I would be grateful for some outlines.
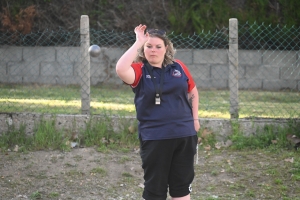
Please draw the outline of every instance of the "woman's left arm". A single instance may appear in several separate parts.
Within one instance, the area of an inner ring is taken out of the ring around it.
[[[198,116],[198,110],[199,100],[199,96],[198,91],[196,85],[188,94],[188,98],[192,107],[192,111],[194,120],[194,124],[196,132],[198,132],[200,128],[200,124]]]

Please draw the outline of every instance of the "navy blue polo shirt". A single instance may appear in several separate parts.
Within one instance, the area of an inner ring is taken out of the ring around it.
[[[190,73],[185,65],[179,60],[166,66],[164,74],[164,80],[162,89],[160,106],[155,104],[155,86],[151,79],[151,76],[143,63],[133,63],[132,66],[135,72],[135,81],[131,86],[135,96],[134,100],[137,116],[139,123],[138,129],[139,133],[139,137],[143,140],[156,140],[178,138],[196,135],[191,105],[188,100],[188,93],[195,87],[195,83]],[[157,84],[160,88],[160,77],[162,73],[162,68],[160,68],[150,66],[153,72],[154,80]]]

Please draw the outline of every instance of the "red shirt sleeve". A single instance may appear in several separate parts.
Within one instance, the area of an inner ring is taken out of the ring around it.
[[[190,73],[190,72],[187,67],[183,62],[179,60],[175,60],[176,62],[180,64],[183,70],[187,76],[188,78],[188,92],[190,92],[195,86],[196,85],[193,78]]]
[[[141,79],[142,75],[142,71],[143,63],[139,62],[140,63],[132,63],[131,67],[132,67],[135,73],[135,79],[133,84],[131,84],[131,87],[135,88],[137,86]]]

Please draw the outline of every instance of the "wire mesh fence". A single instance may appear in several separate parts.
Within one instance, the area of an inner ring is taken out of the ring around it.
[[[74,114],[85,113],[83,114],[135,115],[135,109],[133,103],[133,94],[129,86],[123,84],[121,80],[116,76],[115,65],[118,59],[135,41],[135,32],[119,32],[89,29],[88,24],[73,32],[59,31],[44,31],[25,35],[15,32],[0,32],[0,113],[24,112]],[[200,117],[221,118],[237,117],[241,118],[254,117],[281,118],[298,118],[300,114],[300,55],[299,51],[300,43],[300,31],[298,27],[283,27],[260,24],[236,24],[232,26],[213,32],[204,32],[187,36],[167,33],[177,51],[175,57],[183,61],[189,68],[196,82],[200,94],[199,113]],[[93,44],[101,46],[101,54],[97,57],[90,57],[87,52],[88,47]]]
[[[246,24],[239,25],[239,57],[241,58],[239,61],[240,72],[239,77],[240,99],[239,103],[240,111],[245,110],[252,110],[251,116],[258,116],[265,117],[267,112],[270,116],[293,117],[299,117],[299,103],[300,97],[299,95],[300,87],[299,83],[300,75],[299,49],[300,45],[300,27],[281,27],[255,23],[251,24]],[[253,54],[249,54],[249,49],[253,50]]]

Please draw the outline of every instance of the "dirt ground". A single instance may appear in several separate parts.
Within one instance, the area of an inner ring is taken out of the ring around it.
[[[106,200],[121,200],[142,199],[141,196],[143,188],[143,172],[141,166],[141,160],[137,151],[128,152],[128,153],[113,151],[103,153],[98,151],[94,148],[76,148],[69,152],[53,151],[42,151],[23,153],[13,151],[0,153],[0,200],[42,199],[81,200],[105,199]],[[243,152],[224,150],[208,152],[204,150],[199,150],[199,155],[195,157],[198,163],[195,163],[195,169],[196,175],[193,184],[192,199],[202,200],[225,199],[300,199],[300,181],[292,178],[289,169],[292,169],[295,163],[287,161],[295,155],[288,152],[284,153],[281,158],[276,154],[263,153],[255,151],[247,152]]]

